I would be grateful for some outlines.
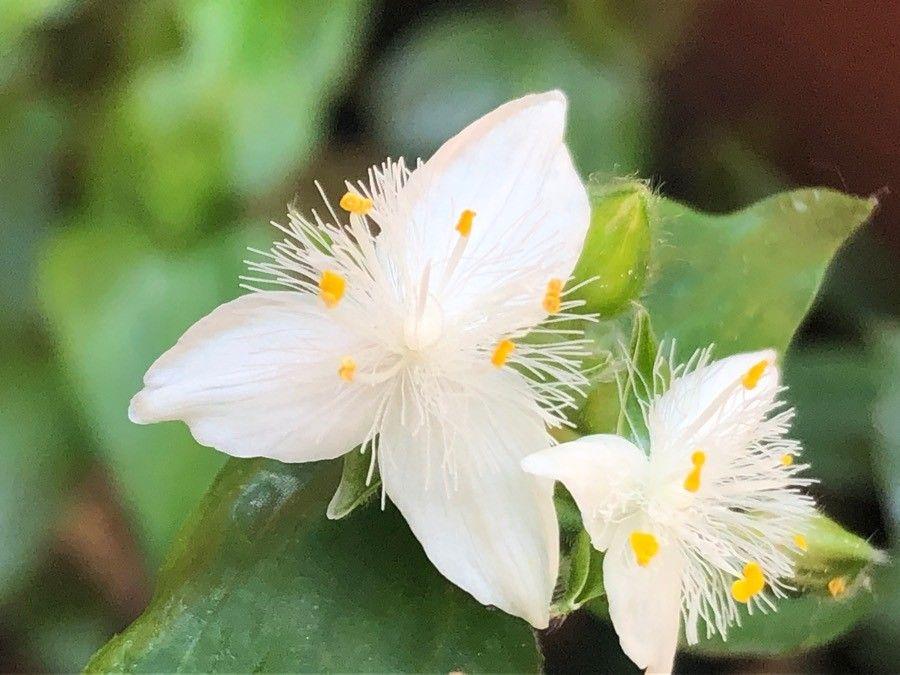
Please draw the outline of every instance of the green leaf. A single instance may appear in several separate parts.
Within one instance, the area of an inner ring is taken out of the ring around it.
[[[55,15],[60,15],[74,4],[74,0],[5,0],[0,7],[0,37],[5,41],[17,38],[30,29]]]
[[[344,456],[342,473],[340,483],[327,508],[327,516],[331,519],[341,519],[348,515],[357,507],[364,503],[379,490],[381,484],[377,466],[373,466],[371,453],[363,454],[357,448]]]
[[[863,347],[844,345],[837,347],[799,345],[788,350],[784,363],[784,384],[789,387],[784,397],[797,410],[791,434],[803,442],[804,460],[809,462],[816,477],[822,481],[821,488],[828,494],[845,494],[870,490],[873,479],[874,432],[872,423],[879,381],[883,368],[875,355]]]
[[[896,552],[900,553],[900,428],[900,417],[897,413],[900,408],[900,324],[886,327],[877,334],[877,360],[881,367],[877,400],[874,409],[874,422],[877,443],[874,457],[879,479],[886,496]],[[896,604],[900,607],[900,585],[894,589],[897,596]]]
[[[508,100],[532,92],[560,88],[569,96],[570,104],[567,138],[576,162],[583,172],[601,170],[626,174],[645,166],[652,106],[650,81],[639,63],[630,58],[600,63],[576,48],[562,29],[545,15],[520,12],[515,16],[484,11],[447,14],[409,36],[386,60],[372,88],[376,110],[375,119],[386,145],[401,148],[409,155],[429,156],[438,146],[475,119]]]
[[[783,353],[816,295],[829,261],[843,241],[870,216],[876,204],[875,198],[861,199],[822,188],[811,188],[776,195],[737,212],[724,215],[702,214],[669,200],[659,200],[660,239],[651,268],[656,280],[649,287],[644,301],[659,335],[677,337],[681,354],[686,355],[715,341],[717,357],[771,346]]]
[[[855,645],[863,663],[868,664],[873,671],[882,668],[884,663],[900,663],[900,417],[897,413],[900,408],[900,326],[893,323],[876,332],[878,361],[883,367],[874,421],[877,432],[874,458],[879,480],[885,499],[892,544],[890,564],[874,574],[874,583],[877,590],[877,605],[866,627],[870,638]]]
[[[129,399],[140,389],[144,372],[193,323],[221,303],[239,295],[238,278],[245,247],[255,239],[242,230],[188,254],[174,255],[155,250],[137,229],[100,220],[85,228],[76,224],[56,239],[42,262],[39,277],[42,304],[73,390],[73,404],[77,406],[84,422],[99,443],[99,449],[109,463],[129,505],[138,515],[139,535],[155,560],[159,560],[186,514],[197,501],[225,459],[221,454],[195,444],[186,427],[178,422],[138,427],[127,419]]]
[[[87,130],[91,201],[116,203],[118,211],[140,214],[163,240],[189,239],[204,228],[216,225],[222,213],[232,212],[235,199],[261,197],[302,169],[321,138],[326,110],[347,70],[362,33],[356,28],[367,12],[368,2],[257,2],[223,3],[212,0],[191,0],[187,2],[136,3],[127,25],[136,54],[157,43],[153,27],[161,25],[180,38],[174,49],[166,43],[165,52],[140,64],[109,100],[96,128]],[[151,45],[143,44],[148,25]]]
[[[566,0],[562,4],[565,8],[565,17],[568,30],[585,48],[601,57],[616,54],[626,54],[631,58],[654,63],[671,56],[674,46],[684,39],[684,33],[698,6],[702,4],[697,0],[683,0],[677,3],[660,3],[653,0],[633,0],[623,3],[612,0]]]
[[[536,671],[539,660],[531,630],[524,622],[482,606],[438,575],[393,507],[382,513],[376,506],[358,510],[349,518],[336,522],[325,518],[325,505],[335,483],[337,465],[287,465],[263,459],[230,461],[181,533],[161,572],[158,590],[145,614],[96,654],[87,667],[90,672],[178,671],[431,672]]]
[[[678,338],[678,356],[688,358],[693,351],[715,342],[717,359],[740,351],[774,347],[783,353],[815,297],[830,259],[841,244],[871,213],[876,201],[860,199],[825,189],[805,189],[774,196],[735,213],[724,215],[701,214],[665,198],[654,199],[646,212],[657,237],[651,248],[650,277],[642,298],[658,336]],[[578,415],[579,428],[585,433],[609,433],[616,429],[619,411],[616,387],[610,382],[596,382]],[[620,319],[589,329],[599,348],[612,346]],[[605,209],[619,197],[613,190],[610,203],[595,199],[595,208]],[[585,311],[597,311],[606,307],[603,301],[588,304]],[[802,425],[808,414],[800,411]],[[852,381],[858,380],[859,373],[853,372]]]
[[[37,249],[48,232],[54,206],[55,162],[64,127],[62,116],[56,106],[22,91],[0,92],[0,146],[9,161],[0,162],[0,311],[3,317],[0,333],[4,335],[11,329],[20,334],[35,318],[36,306],[32,275]]]
[[[718,636],[707,640],[703,639],[696,645],[684,648],[703,654],[721,656],[764,655],[777,655],[809,649],[822,645],[840,636],[851,628],[873,608],[876,600],[870,591],[861,587],[842,597],[836,599],[816,594],[807,595],[778,602],[778,612],[765,614],[757,611],[751,616],[747,615],[746,609],[740,607],[742,625],[730,628],[726,642]]]
[[[73,478],[76,458],[69,453],[65,413],[61,406],[59,389],[44,356],[42,360],[7,346],[0,352],[0,600],[6,599],[7,595],[31,570],[44,546],[66,497],[65,489]]]

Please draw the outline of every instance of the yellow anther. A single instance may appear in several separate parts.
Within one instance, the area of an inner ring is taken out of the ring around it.
[[[761,592],[765,585],[765,581],[762,569],[758,563],[750,561],[743,567],[743,576],[732,583],[731,591],[733,598],[739,602],[747,603],[753,597]]]
[[[752,366],[745,374],[742,379],[742,384],[746,389],[750,390],[755,388],[770,363],[764,359]]]
[[[491,362],[495,367],[499,368],[504,365],[515,348],[515,343],[507,338],[499,342],[492,353]]]
[[[563,283],[561,279],[553,278],[548,283],[542,305],[545,311],[550,314],[554,314],[560,311],[561,305],[561,298]]]
[[[358,194],[349,191],[344,194],[339,203],[341,208],[351,213],[361,215],[365,214],[371,209],[373,204],[371,199],[366,198]]]
[[[844,577],[835,577],[828,582],[827,587],[829,592],[834,599],[846,592],[846,581]]]
[[[629,537],[629,542],[634,553],[638,565],[644,567],[648,565],[652,559],[659,552],[659,544],[657,539],[652,533],[640,531],[633,531]]]
[[[790,466],[794,463],[794,459],[793,455],[789,454],[783,454],[780,460],[782,465],[786,467]]]
[[[804,535],[800,534],[795,534],[793,537],[793,542],[796,547],[801,550],[804,551],[808,550],[808,544],[807,540]]]
[[[706,454],[702,451],[698,450],[692,454],[691,459],[693,467],[687,476],[683,485],[685,490],[692,492],[698,492],[701,482],[701,471],[706,459]]]
[[[341,360],[338,372],[340,378],[348,382],[352,381],[355,375],[356,369],[357,368],[355,360],[349,356],[345,356]]]
[[[476,214],[473,210],[466,209],[461,214],[459,218],[455,229],[457,230],[462,237],[467,237],[470,235],[472,228],[473,220]]]
[[[343,276],[331,270],[324,270],[319,281],[320,296],[327,308],[334,308],[340,301],[344,294],[345,290],[346,282]]]

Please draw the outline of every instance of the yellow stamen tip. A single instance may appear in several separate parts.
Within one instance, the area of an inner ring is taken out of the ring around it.
[[[731,589],[732,596],[737,602],[747,603],[753,597],[761,592],[765,585],[765,581],[762,569],[758,563],[750,561],[743,567],[743,576],[733,582]]]
[[[696,492],[700,489],[702,468],[706,460],[706,454],[699,450],[692,453],[691,460],[693,467],[686,477],[683,485],[685,490],[692,492]]]
[[[790,454],[784,454],[781,458],[781,464],[786,467],[791,466],[794,462],[794,457]]]
[[[629,537],[629,542],[635,555],[638,566],[646,567],[657,554],[659,550],[659,544],[657,539],[652,533],[639,531],[633,531]]]
[[[318,284],[320,290],[319,294],[327,308],[333,308],[339,303],[345,292],[346,282],[343,276],[331,270],[324,270]]]
[[[808,550],[808,544],[807,540],[804,535],[798,534],[794,534],[793,541],[795,546],[802,551]]]
[[[835,577],[828,582],[827,587],[829,592],[834,599],[846,592],[846,581],[844,577]]]
[[[353,214],[362,215],[366,214],[372,207],[372,200],[352,192],[348,192],[344,194],[339,203],[341,208]]]
[[[338,372],[340,378],[348,382],[352,381],[355,375],[356,369],[357,368],[355,360],[349,356],[345,356],[341,360]]]
[[[745,374],[742,379],[742,384],[746,389],[750,390],[755,388],[770,363],[767,360],[763,359],[751,367]]]
[[[737,601],[743,603],[748,603],[751,597],[747,584],[743,579],[733,581],[731,589],[732,597]]]
[[[557,278],[553,278],[548,282],[542,305],[545,311],[549,314],[554,314],[560,311],[561,305],[561,299],[563,284],[562,280]]]
[[[472,228],[473,220],[476,214],[473,210],[466,209],[461,213],[455,229],[457,230],[462,237],[467,237],[470,235]]]
[[[504,365],[515,348],[515,343],[507,338],[499,342],[492,353],[491,362],[495,367],[499,368]]]

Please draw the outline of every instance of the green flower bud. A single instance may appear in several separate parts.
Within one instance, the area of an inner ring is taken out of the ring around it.
[[[793,547],[798,550],[798,555],[794,582],[805,592],[821,593],[839,597],[865,584],[871,565],[887,562],[885,554],[872,546],[865,540],[846,531],[842,527],[823,515],[819,515],[810,521],[805,531],[794,535]]]
[[[575,268],[573,285],[594,277],[592,281],[574,292],[572,297],[585,300],[587,304],[581,311],[610,316],[620,311],[641,293],[647,278],[652,238],[651,231],[654,197],[647,185],[637,180],[617,180],[601,184],[593,178],[588,187],[592,210],[591,221],[581,256]]]

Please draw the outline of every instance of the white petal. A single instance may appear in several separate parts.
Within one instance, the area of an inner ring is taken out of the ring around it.
[[[649,422],[653,452],[664,453],[675,447],[690,452],[695,445],[703,445],[704,439],[721,431],[737,440],[741,432],[752,428],[760,422],[777,395],[779,387],[779,373],[774,349],[740,354],[716,361],[675,380],[668,391],[659,398],[651,408]],[[743,380],[750,369],[764,360],[767,364],[755,386],[751,388],[744,387]],[[716,449],[703,447],[708,451]]]
[[[429,261],[433,262],[435,279],[459,239],[455,226],[463,210],[470,209],[476,214],[463,259],[439,298],[446,312],[463,311],[484,302],[487,293],[534,293],[537,318],[546,284],[550,277],[567,278],[577,261],[589,223],[590,209],[586,192],[563,141],[567,102],[561,91],[526,96],[507,103],[480,118],[442,146],[429,160],[412,173],[401,197],[408,212],[406,236],[410,244],[409,264],[414,280]]]
[[[548,627],[549,607],[558,571],[558,528],[552,497],[552,481],[528,475],[518,466],[524,455],[548,443],[540,418],[503,400],[485,402],[475,399],[447,402],[439,412],[453,423],[451,429],[433,417],[415,431],[395,418],[382,431],[379,447],[381,473],[387,495],[399,508],[433,564],[445,576],[480,601],[527,620],[538,629]]]
[[[608,598],[611,621],[618,634],[623,651],[640,668],[652,673],[667,673],[671,671],[677,646],[680,622],[681,594],[681,581],[683,562],[682,554],[659,536],[660,550],[645,567],[639,566],[628,539],[633,530],[647,530],[639,525],[640,520],[632,520],[619,525],[604,559],[604,586]]]
[[[591,537],[594,547],[602,551],[609,546],[609,535],[616,519],[627,506],[628,498],[641,478],[647,459],[640,449],[624,438],[613,435],[602,434],[585,437],[550,448],[526,457],[521,464],[525,471],[562,482],[575,500],[581,513],[586,528]]]
[[[143,424],[166,420],[184,420],[198,442],[238,457],[265,456],[292,463],[337,457],[363,441],[373,420],[376,401],[372,388],[343,380],[337,375],[341,357],[360,347],[328,317],[312,295],[290,292],[251,293],[221,306],[189,328],[176,344],[154,363],[144,376],[144,388],[133,398],[129,410],[130,420]]]

